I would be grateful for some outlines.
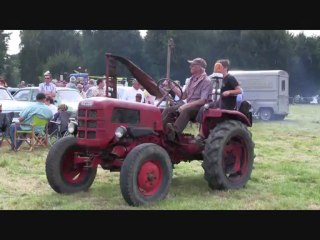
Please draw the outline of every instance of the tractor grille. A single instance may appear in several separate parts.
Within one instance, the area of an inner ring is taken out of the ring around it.
[[[82,109],[78,111],[78,117],[86,117],[86,110],[85,110]]]
[[[94,131],[88,131],[87,134],[87,138],[90,139],[95,139],[96,137],[96,132]]]
[[[78,133],[80,134],[78,135],[80,139],[81,138],[85,138],[85,131],[79,131]]]
[[[79,127],[85,127],[85,120],[79,120]]]
[[[96,128],[97,126],[97,121],[92,120],[88,120],[87,124],[87,128]]]
[[[97,116],[97,111],[95,110],[89,110],[88,113],[88,118],[96,118]]]
[[[78,122],[79,126],[78,137],[84,139],[96,139],[98,134],[99,135],[104,131],[100,131],[104,128],[104,123],[103,110],[91,109],[79,109],[78,114],[79,119]]]

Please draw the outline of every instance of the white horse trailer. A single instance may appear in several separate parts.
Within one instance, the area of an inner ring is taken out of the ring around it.
[[[282,120],[288,115],[289,111],[289,75],[286,71],[280,70],[267,70],[263,71],[229,71],[229,73],[235,77],[238,81],[244,92],[244,100],[248,100],[251,102],[253,110],[253,115],[260,118],[262,120],[267,121],[273,119],[278,120]]]

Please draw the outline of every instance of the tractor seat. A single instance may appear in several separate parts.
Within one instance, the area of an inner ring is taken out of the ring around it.
[[[250,102],[245,100],[246,101],[242,101],[241,103],[238,111],[242,113],[246,116],[248,117],[250,112],[251,107],[251,103]]]

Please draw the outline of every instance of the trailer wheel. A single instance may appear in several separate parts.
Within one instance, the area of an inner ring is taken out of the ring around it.
[[[205,148],[203,152],[204,161],[203,161],[202,166],[205,172],[205,178],[207,181],[210,188],[215,189],[237,189],[242,187],[246,184],[250,177],[252,170],[254,158],[254,144],[250,133],[245,125],[238,121],[230,120],[219,124],[211,131],[206,141]]]
[[[270,121],[273,115],[273,111],[271,109],[267,108],[262,108],[262,110],[261,108],[259,112],[260,118],[261,120],[266,121]]]
[[[123,197],[128,204],[133,206],[137,206],[148,203],[164,199],[167,196],[172,177],[172,165],[171,160],[167,152],[161,147],[155,144],[149,143],[145,143],[136,147],[127,155],[121,168],[120,179],[120,186]]]

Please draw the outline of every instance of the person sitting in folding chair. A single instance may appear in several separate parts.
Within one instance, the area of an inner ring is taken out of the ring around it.
[[[69,120],[71,116],[71,112],[66,111],[68,110],[68,106],[64,104],[60,104],[58,107],[58,112],[54,115],[53,120],[48,123],[49,143],[51,146],[59,139],[63,137],[68,135],[68,126]]]
[[[14,116],[14,112],[5,113],[1,113],[0,111],[0,148],[4,140],[7,140],[8,142],[10,141],[6,138],[9,136],[9,128],[11,123]]]
[[[66,110],[68,110],[68,106],[65,104],[60,104],[57,109],[59,110],[54,114],[52,121],[51,120],[48,124],[48,132],[50,135],[56,131],[57,129],[58,131],[58,125],[60,125],[61,126],[60,131],[66,131],[68,127],[69,119],[71,117],[71,113]]]
[[[21,140],[15,141],[15,132],[20,130],[27,131],[32,129],[31,122],[32,124],[33,116],[37,115],[40,119],[47,119],[48,121],[53,118],[52,111],[45,105],[45,101],[46,97],[44,93],[38,93],[36,97],[36,99],[37,103],[33,105],[28,107],[23,111],[20,114],[19,120],[20,124],[15,124],[15,123],[11,125],[9,131],[11,143],[11,150],[12,150],[16,151],[20,146],[22,144],[23,140]],[[44,129],[37,129],[36,127],[35,132],[38,132]],[[23,124],[28,124],[26,125]]]

